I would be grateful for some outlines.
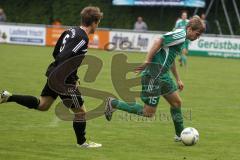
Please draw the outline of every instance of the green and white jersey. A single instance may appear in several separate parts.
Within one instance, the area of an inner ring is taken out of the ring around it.
[[[147,74],[155,77],[156,78],[160,78],[158,77],[168,72],[175,60],[176,56],[181,54],[181,51],[184,43],[186,39],[186,30],[184,29],[176,29],[175,31],[169,32],[161,36],[162,40],[163,38],[163,43],[161,48],[153,57],[151,65],[144,70],[143,75]]]
[[[189,20],[188,19],[184,20],[183,19],[179,19],[179,21],[178,19],[175,25],[175,29],[185,29],[186,27],[189,22]]]

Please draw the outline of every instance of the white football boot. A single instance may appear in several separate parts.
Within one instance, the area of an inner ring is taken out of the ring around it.
[[[10,96],[12,96],[12,93],[9,92],[5,90],[6,91],[2,91],[2,93],[0,95],[0,105],[2,103],[6,103]]]
[[[174,137],[174,141],[177,142],[181,142],[182,140],[180,139],[182,138],[176,135]]]
[[[102,147],[102,144],[97,143],[90,141],[88,142],[86,142],[81,145],[77,144],[77,147],[82,148],[98,148]]]

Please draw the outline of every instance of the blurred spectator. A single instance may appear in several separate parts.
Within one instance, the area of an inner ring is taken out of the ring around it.
[[[57,18],[58,19],[55,19],[52,23],[53,26],[56,27],[60,27],[62,25],[61,20]]]
[[[181,15],[181,19],[180,17],[176,22],[175,27],[175,29],[182,29],[186,28],[187,25],[189,21],[188,18],[187,20],[188,16],[187,11],[182,11]]]
[[[138,17],[137,20],[134,25],[134,30],[139,31],[146,31],[148,28],[146,23],[144,22],[142,17]]]
[[[6,20],[6,16],[3,9],[1,7],[0,10],[0,22],[5,22]]]
[[[207,22],[205,13],[202,13],[200,19],[201,17],[202,21],[205,25],[205,32],[203,33],[210,33],[210,29],[208,21]]]
[[[190,41],[187,39],[186,39],[182,47],[182,50],[180,55],[179,62],[180,66],[185,66],[186,68],[187,64],[187,59],[188,49]],[[188,24],[189,23],[187,11],[182,11],[181,14],[181,18],[179,18],[176,22],[174,30],[175,29],[186,29],[186,27]]]

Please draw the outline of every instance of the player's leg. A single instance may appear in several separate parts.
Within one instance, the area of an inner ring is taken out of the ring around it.
[[[5,102],[2,103],[14,102],[30,109],[34,109],[42,111],[47,111],[50,107],[54,101],[55,99],[49,96],[40,96],[40,98],[34,97],[36,96],[26,95],[21,95],[13,94],[9,96]],[[1,95],[1,97],[6,97],[4,93],[4,91]],[[5,92],[6,94],[6,91]]]
[[[114,110],[115,109],[116,109],[128,112],[129,113],[137,114],[138,115],[148,117],[152,117],[154,114],[156,110],[156,106],[152,106],[147,104],[142,105],[138,103],[134,102],[135,103],[129,103],[116,99],[111,99],[109,103],[110,103]]]
[[[136,102],[132,103],[128,103],[117,99],[111,98],[107,98],[106,102],[105,111],[105,116],[108,121],[110,121],[112,117],[113,112],[117,109],[120,110],[125,111],[129,113],[136,114],[140,116],[147,117],[153,117],[155,114],[158,102],[159,102],[159,97],[141,97],[143,102],[146,104],[142,105]]]
[[[190,41],[186,40],[183,45],[183,47],[180,57],[179,62],[181,67],[182,66],[186,66],[187,64],[187,58],[188,50],[189,42]]]
[[[179,65],[182,66],[183,66],[182,60],[183,54],[181,52],[181,55],[179,57]]]
[[[14,102],[30,109],[34,109],[42,111],[47,111],[50,107],[54,101],[57,97],[57,94],[48,87],[48,84],[46,84],[41,94],[40,98],[34,97],[36,96],[27,95],[23,95],[13,94],[7,91],[3,91],[0,96],[0,103],[3,103]]]
[[[187,57],[189,49],[189,45],[190,41],[188,39],[185,43],[184,50],[185,48],[184,52],[183,56],[184,54],[183,63],[186,68],[187,66]]]
[[[156,108],[159,102],[159,96],[154,97],[150,96],[149,91],[149,83],[151,79],[150,79],[148,75],[143,75],[141,80],[142,86],[141,99],[144,103],[144,105],[134,102],[130,102],[130,103],[122,101],[117,99],[111,98],[107,98],[106,102],[105,111],[105,116],[108,121],[110,121],[112,117],[112,115],[115,109],[121,110],[124,111],[146,117],[150,117],[154,116],[155,112],[156,112]]]
[[[182,50],[181,61],[182,65],[186,67],[187,65],[187,58],[188,50],[189,49],[185,48]]]
[[[176,91],[172,93],[164,96],[164,97],[170,105],[171,106],[170,109],[171,114],[175,129],[175,133],[179,138],[181,133],[184,128],[183,120],[183,116],[181,111],[181,107],[182,103],[181,99],[177,91]]]
[[[179,61],[180,66],[185,66],[187,58],[186,56],[187,52],[188,52],[186,48],[183,48],[180,56]]]
[[[38,109],[38,110],[42,111],[46,111],[49,110],[49,109],[54,102],[58,96],[58,93],[57,93],[49,87],[48,82],[49,81],[47,81],[43,89],[42,90],[40,98],[40,103]]]
[[[1,94],[0,99],[0,103],[16,102],[17,103],[25,107],[32,109],[37,109],[40,103],[40,100],[36,97],[28,95],[23,95],[13,94],[7,91],[3,91]]]
[[[72,101],[71,106],[68,106],[66,103],[65,105],[73,111],[74,115],[73,123],[73,127],[76,137],[77,141],[77,145],[78,147],[91,148],[97,148],[102,146],[103,145],[93,142],[86,142],[86,136],[85,138],[86,130],[86,118],[85,120],[86,110],[84,104],[84,102],[79,91],[77,94],[73,96],[66,96],[60,95],[60,97],[63,101],[68,100],[68,101],[70,100]]]
[[[155,115],[158,103],[159,103],[160,96],[152,97],[145,97],[142,95],[141,94],[141,99],[144,103],[143,114],[144,117],[153,117]]]
[[[37,109],[40,111],[48,111],[50,107],[51,107],[54,102],[56,98],[54,98],[51,96],[40,96],[39,100],[40,98],[40,103]]]

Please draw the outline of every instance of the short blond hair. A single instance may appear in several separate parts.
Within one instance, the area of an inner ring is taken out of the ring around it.
[[[191,27],[192,29],[192,30],[196,31],[194,30],[199,30],[201,33],[205,31],[205,26],[200,17],[196,15],[192,17],[189,21],[188,26],[187,24],[186,28]]]

